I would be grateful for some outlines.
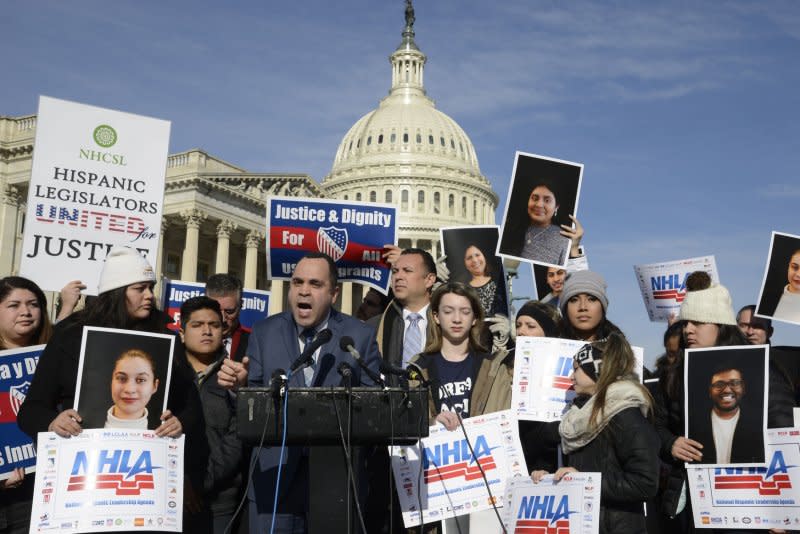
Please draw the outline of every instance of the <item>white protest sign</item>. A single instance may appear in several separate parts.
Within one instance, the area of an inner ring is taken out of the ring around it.
[[[650,264],[635,265],[634,268],[643,298],[651,322],[668,321],[671,315],[678,313],[686,292],[685,283],[687,276],[694,271],[704,271],[708,273],[713,283],[720,283],[714,256],[706,256],[695,258]]]
[[[519,419],[549,422],[559,420],[572,401],[575,395],[570,377],[573,367],[573,356],[585,343],[580,341],[552,338],[526,337],[517,337],[513,380],[511,409]]]
[[[750,467],[688,468],[687,473],[695,526],[701,528],[762,529],[781,529],[792,530],[800,528],[800,429],[794,428],[768,429],[767,458],[769,467]]]
[[[72,280],[81,280],[87,284],[87,294],[95,294],[104,259],[111,245],[123,244],[136,248],[155,266],[157,261],[170,126],[167,121],[40,96],[20,269],[21,274],[36,281],[43,289],[57,291]]]
[[[511,410],[519,419],[548,422],[561,420],[562,415],[569,407],[575,395],[572,385],[573,357],[586,342],[582,341],[554,338],[532,337],[516,337],[516,349],[512,390]],[[644,352],[641,347],[631,346],[634,357],[634,369],[641,383],[643,367]]]
[[[424,523],[459,516],[492,508],[492,503],[501,508],[506,483],[509,478],[528,476],[519,438],[517,421],[508,410],[462,420],[470,440],[468,445],[460,428],[450,432],[441,425],[431,427],[429,437],[421,440],[421,446],[390,446],[392,465],[405,526],[410,527]],[[486,486],[488,481],[491,497]],[[470,443],[475,455],[470,452]]]
[[[69,438],[62,438],[53,433],[38,433],[36,474],[31,521],[31,533],[54,529],[62,531],[85,532],[126,531],[137,530],[182,532],[184,435],[177,439],[157,437],[153,431],[117,429],[93,429]]]
[[[592,534],[599,532],[599,517],[601,486],[601,472],[575,472],[564,475],[560,481],[555,482],[552,475],[547,475],[538,483],[534,484],[528,476],[514,479],[507,485],[505,498],[506,506],[503,511],[503,520],[508,533]]]

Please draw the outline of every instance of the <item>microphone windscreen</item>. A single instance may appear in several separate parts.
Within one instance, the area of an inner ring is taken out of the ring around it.
[[[318,333],[314,340],[315,342],[319,342],[321,345],[326,343],[330,341],[333,335],[331,329],[327,328]]]
[[[346,351],[348,351],[350,346],[354,346],[356,344],[355,343],[352,337],[348,336],[345,336],[340,339],[340,343],[339,345],[341,350]]]

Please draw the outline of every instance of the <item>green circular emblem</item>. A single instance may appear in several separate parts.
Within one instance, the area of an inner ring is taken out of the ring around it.
[[[117,140],[117,133],[110,125],[99,125],[94,129],[93,136],[94,141],[101,147],[108,148],[114,145]]]

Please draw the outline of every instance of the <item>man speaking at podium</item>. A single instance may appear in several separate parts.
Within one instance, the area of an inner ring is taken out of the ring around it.
[[[336,266],[330,257],[321,253],[309,253],[298,262],[292,275],[288,296],[289,310],[259,321],[255,324],[250,336],[247,354],[249,358],[248,385],[252,387],[266,387],[276,370],[288,370],[299,357],[308,343],[319,343],[320,339],[327,337],[323,330],[330,330],[331,338],[314,352],[310,366],[292,373],[287,388],[303,387],[336,386],[342,381],[337,369],[341,361],[352,367],[354,385],[374,385],[350,354],[340,348],[340,338],[348,336],[354,340],[354,346],[367,366],[378,374],[380,358],[374,329],[354,318],[333,309],[338,293]],[[306,513],[309,499],[307,450],[302,447],[286,447],[281,475],[274,532],[290,534],[305,533],[307,529]],[[280,450],[278,446],[261,448],[248,493],[250,532],[270,532]]]

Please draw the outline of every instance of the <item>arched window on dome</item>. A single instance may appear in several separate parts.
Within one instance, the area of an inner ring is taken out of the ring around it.
[[[406,144],[409,142],[409,136],[408,132],[404,132],[403,135],[403,143]]]
[[[392,201],[392,190],[388,189],[385,192],[385,202],[387,203],[391,203]]]
[[[428,139],[430,145],[433,145],[434,143],[434,138],[432,134],[429,134]]]
[[[441,210],[440,194],[437,190],[437,192],[434,192],[433,201],[433,213],[435,214],[439,214]]]
[[[377,142],[379,143],[377,144],[382,144],[383,142],[383,134],[379,134]]]
[[[356,192],[355,200],[357,201],[361,201],[362,199],[362,195],[359,191],[357,194]]]
[[[448,215],[451,216],[455,216],[455,197],[453,194],[449,194],[448,199]]]
[[[417,211],[419,212],[423,212],[424,210],[425,198],[425,192],[421,189],[418,193],[417,206]]]
[[[357,141],[356,148],[360,148],[360,143],[361,139],[359,138]]]
[[[352,151],[353,145],[353,140],[351,139],[349,143],[348,151]]]
[[[377,195],[376,191],[372,190],[374,191],[370,191],[369,196],[369,201],[372,202],[377,202]]]
[[[416,134],[416,142],[417,144],[421,144],[422,142],[422,137],[420,132],[418,131]]]
[[[349,195],[345,194],[343,197],[344,200],[349,200]]]
[[[372,136],[368,136],[367,141],[367,146],[371,145]]]
[[[455,143],[453,139],[454,138],[450,138],[450,144],[452,149],[455,150]]]
[[[405,189],[401,191],[401,211],[406,211],[407,213],[409,206],[409,194],[408,190]]]
[[[392,132],[390,136],[390,143],[395,143],[396,141],[396,133],[394,132]]]
[[[467,214],[467,198],[462,196],[461,201],[461,217],[466,218]]]
[[[445,147],[445,138],[442,136],[440,136],[440,143],[442,147]]]

